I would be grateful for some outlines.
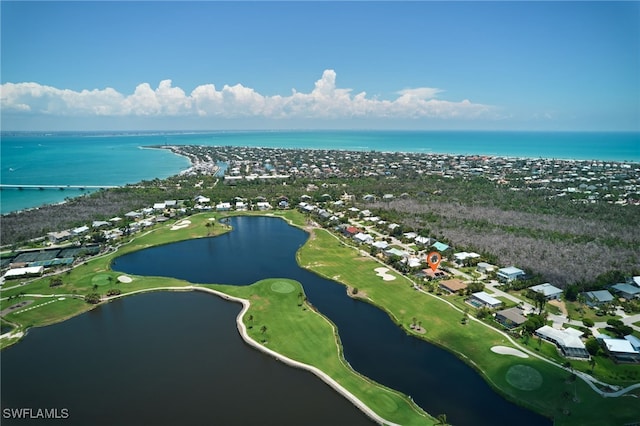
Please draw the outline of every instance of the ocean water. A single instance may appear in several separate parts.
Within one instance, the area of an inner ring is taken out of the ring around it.
[[[597,132],[526,132],[386,131],[220,131],[204,133],[91,133],[15,134],[3,133],[0,142],[0,182],[4,184],[61,185],[119,185],[138,182],[144,179],[162,178],[175,174],[188,167],[188,160],[164,150],[141,149],[153,145],[190,145],[272,147],[277,148],[302,148],[459,154],[475,154],[517,157],[640,162],[640,133],[624,132],[607,133]],[[5,213],[62,201],[66,198],[83,194],[79,189],[23,190],[6,189],[0,192],[0,213]]]

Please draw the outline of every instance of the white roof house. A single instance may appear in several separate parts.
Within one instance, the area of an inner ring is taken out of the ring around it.
[[[580,358],[589,358],[589,354],[584,344],[580,338],[584,334],[580,331],[573,328],[568,328],[564,330],[556,329],[546,325],[534,331],[538,336],[554,343],[561,349],[565,356]]]
[[[231,209],[231,203],[227,202],[221,202],[216,205],[216,210],[221,211],[226,211]]]
[[[432,240],[432,239],[428,237],[418,236],[415,238],[415,242],[418,244],[425,245],[425,246],[430,244]]]
[[[377,248],[381,250],[385,250],[388,246],[388,243],[384,241],[377,241],[372,244],[372,245]]]
[[[531,290],[544,295],[547,300],[559,299],[563,292],[562,289],[558,288],[554,286],[549,283],[544,283],[546,284],[542,284],[530,287]]]
[[[73,233],[71,234],[77,235],[85,233],[85,232],[89,231],[89,227],[87,226],[82,226],[77,228],[76,228],[71,231]]]
[[[353,238],[359,242],[368,244],[372,243],[374,239],[373,238],[371,235],[363,233],[360,232],[360,233],[355,234]]]
[[[479,262],[476,266],[477,271],[483,273],[492,272],[494,271],[496,267],[495,266],[485,262]]]
[[[153,208],[155,210],[164,210],[166,208],[166,204],[163,202],[159,203],[154,203]]]
[[[481,257],[480,256],[480,254],[474,252],[468,253],[470,252],[460,252],[458,253],[454,253],[454,255],[453,255],[456,260],[457,261],[461,262],[467,259],[472,259]]]
[[[272,207],[269,202],[263,201],[261,201],[256,203],[256,208],[257,206],[258,210],[268,210],[272,208]]]
[[[44,271],[44,266],[35,266],[31,267],[16,268],[10,269],[2,276],[5,278],[14,278],[31,275],[42,275]]]
[[[196,197],[195,197],[194,201],[198,203],[208,203],[211,201],[210,198],[200,195]]]
[[[602,342],[610,356],[619,361],[626,361],[631,362],[640,361],[640,352],[633,346],[631,341],[626,339],[604,338],[603,337]]]
[[[421,266],[422,265],[422,261],[418,258],[416,257],[412,257],[408,259],[408,266],[411,268],[416,268]]]
[[[498,307],[502,305],[502,301],[494,297],[483,291],[479,292],[471,294],[471,300],[482,305],[490,308],[494,308]]]

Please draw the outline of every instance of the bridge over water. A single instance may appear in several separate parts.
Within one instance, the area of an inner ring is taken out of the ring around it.
[[[60,189],[58,190],[75,189],[81,190],[90,189],[103,189],[116,188],[119,186],[107,185],[54,185],[46,184],[48,185],[28,184],[0,184],[0,190],[9,189],[15,189],[19,190],[32,189],[40,190],[51,189]]]

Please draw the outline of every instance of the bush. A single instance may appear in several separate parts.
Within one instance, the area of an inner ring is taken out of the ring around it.
[[[593,338],[593,337],[586,340],[585,345],[586,348],[589,353],[589,354],[593,356],[597,354],[600,348],[600,345],[597,339]]]
[[[595,323],[592,319],[588,318],[584,318],[582,321],[584,326],[587,327],[591,328],[592,327],[596,324]]]
[[[96,304],[100,302],[100,295],[96,293],[90,293],[85,296],[85,301],[88,303],[92,304]]]

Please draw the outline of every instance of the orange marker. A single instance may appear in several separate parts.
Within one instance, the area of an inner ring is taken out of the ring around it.
[[[438,268],[442,258],[440,254],[436,252],[432,252],[427,255],[427,262],[431,269],[432,269],[434,273]]]

